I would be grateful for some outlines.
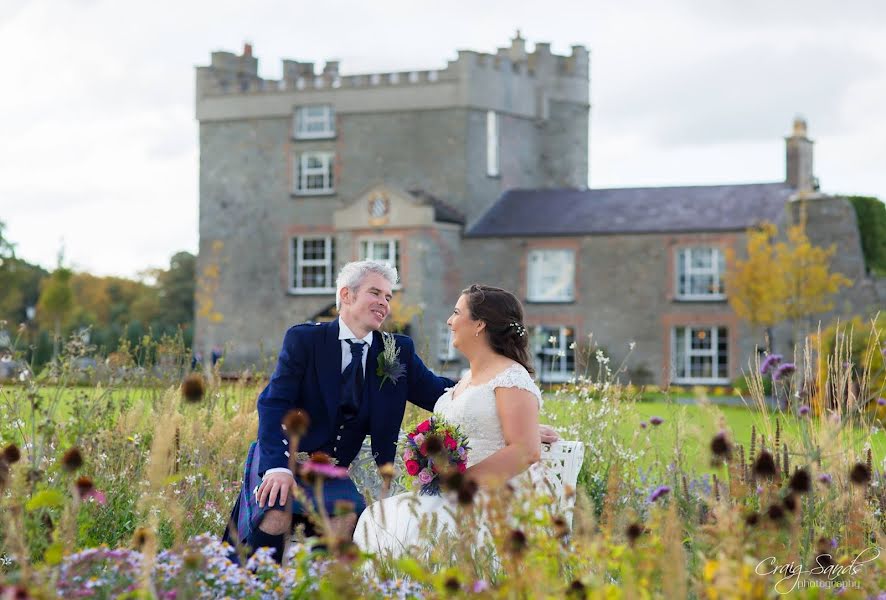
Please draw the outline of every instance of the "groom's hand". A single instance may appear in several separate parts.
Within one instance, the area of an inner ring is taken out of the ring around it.
[[[277,502],[281,507],[286,504],[290,491],[294,492],[296,484],[293,476],[289,473],[280,471],[271,473],[265,475],[256,493],[259,507],[264,508],[267,501],[267,506],[272,506]]]
[[[560,437],[558,433],[551,427],[547,425],[539,424],[539,430],[541,443],[547,444],[551,444],[559,441]]]

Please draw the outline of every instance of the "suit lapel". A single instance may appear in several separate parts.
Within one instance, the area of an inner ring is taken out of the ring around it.
[[[341,390],[341,343],[339,339],[339,328],[338,319],[327,325],[321,348],[318,349],[317,374],[323,397],[326,403],[331,423],[334,424],[340,402]]]

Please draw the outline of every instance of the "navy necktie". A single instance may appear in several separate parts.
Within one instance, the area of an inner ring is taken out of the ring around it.
[[[351,353],[351,362],[345,369],[342,374],[342,399],[341,408],[342,416],[347,420],[356,417],[362,400],[364,383],[364,376],[362,363],[363,349],[364,343],[345,340],[350,347]]]

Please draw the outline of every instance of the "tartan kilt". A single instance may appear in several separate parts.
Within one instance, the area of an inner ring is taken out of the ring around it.
[[[240,543],[246,543],[251,534],[261,521],[267,510],[281,510],[285,507],[259,507],[255,492],[263,479],[259,475],[260,452],[259,441],[250,444],[246,460],[241,488],[231,514],[229,523],[235,525]],[[366,507],[366,501],[357,489],[350,477],[341,479],[324,479],[323,498],[327,514],[334,515],[336,501],[348,501],[354,504],[354,511],[358,516]],[[313,486],[296,476],[296,482],[316,508]],[[304,514],[305,510],[301,503],[292,501],[292,514]],[[223,540],[235,546],[228,527],[223,536]]]

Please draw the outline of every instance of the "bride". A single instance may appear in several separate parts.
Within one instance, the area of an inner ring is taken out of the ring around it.
[[[530,468],[540,459],[539,415],[542,393],[533,381],[527,333],[523,323],[523,310],[519,301],[512,293],[500,288],[475,284],[463,290],[447,323],[452,333],[453,345],[469,360],[470,370],[455,387],[447,390],[436,402],[434,412],[453,425],[458,425],[467,436],[470,447],[465,476],[487,492],[508,483],[531,479]],[[454,501],[444,495],[430,496],[409,492],[375,502],[362,513],[356,526],[354,540],[362,550],[375,553],[382,552],[398,555],[411,546],[420,544],[419,533],[422,517],[433,516],[440,531],[445,528],[455,531],[453,515]]]

